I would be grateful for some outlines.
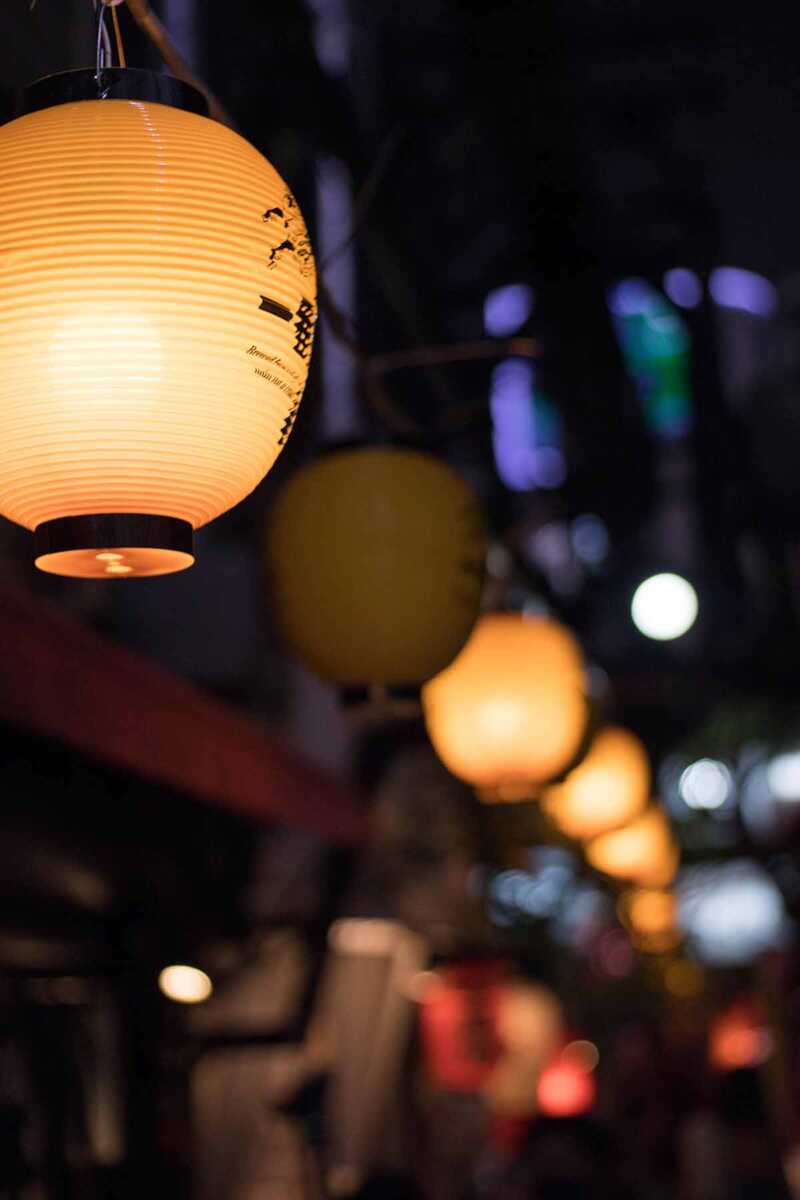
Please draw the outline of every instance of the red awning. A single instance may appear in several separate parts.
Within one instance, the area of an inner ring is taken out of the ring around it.
[[[356,794],[333,777],[286,748],[254,722],[190,684],[98,634],[52,606],[20,590],[0,588],[0,720],[18,728],[58,740],[87,755],[255,820],[302,826],[336,842],[355,843],[364,837],[366,820]]]

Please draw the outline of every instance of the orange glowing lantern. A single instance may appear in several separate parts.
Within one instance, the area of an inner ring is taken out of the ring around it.
[[[577,753],[585,733],[588,713],[584,690],[584,665],[579,647],[569,631],[550,619],[514,614],[491,614],[481,618],[464,648],[452,664],[424,687],[422,697],[427,729],[436,752],[450,771],[496,799],[521,799],[565,769]]]
[[[267,553],[275,614],[284,639],[316,674],[345,688],[417,686],[450,663],[468,637],[477,615],[482,591],[485,542],[482,511],[476,494],[454,470],[429,453],[393,446],[359,446],[331,451],[294,474],[277,498],[268,527]]]
[[[626,824],[641,813],[648,804],[650,784],[650,770],[647,755],[641,743],[633,734],[622,728],[611,727],[600,731],[595,738],[586,757],[568,776],[564,783],[547,789],[543,798],[546,811],[562,833],[571,838],[588,840]]]
[[[662,888],[667,886],[675,876],[679,861],[679,851],[671,833],[668,821],[660,809],[654,807],[623,828],[603,835],[587,843],[586,854],[589,862],[596,869],[606,875],[647,888]]]
[[[0,225],[2,300],[0,336],[3,400],[0,406],[0,513],[35,532],[37,566],[52,573],[109,579],[164,574],[193,563],[193,531],[242,500],[267,473],[289,435],[306,381],[316,313],[314,260],[298,205],[272,165],[240,136],[205,116],[206,102],[188,86],[153,72],[109,68],[65,73],[29,88],[26,113],[0,129]]]

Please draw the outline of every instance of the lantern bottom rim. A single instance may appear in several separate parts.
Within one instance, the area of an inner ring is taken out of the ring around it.
[[[144,514],[113,513],[109,514],[89,514],[55,519],[41,523],[35,529],[35,566],[48,573],[81,578],[114,579],[150,577],[172,573],[186,569],[194,563],[193,530],[190,523],[177,518]]]

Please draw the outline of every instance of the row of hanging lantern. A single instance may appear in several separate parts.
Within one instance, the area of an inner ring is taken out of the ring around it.
[[[677,871],[679,852],[663,809],[651,802],[651,774],[645,749],[630,731],[610,726],[593,733],[586,665],[578,642],[566,627],[545,616],[492,611],[477,618],[486,546],[479,504],[473,492],[450,468],[426,452],[390,446],[360,446],[331,451],[297,473],[284,488],[273,509],[266,542],[275,615],[287,642],[310,668],[343,688],[388,689],[421,685],[421,702],[429,738],[444,765],[489,803],[537,799],[558,833],[580,844],[591,866],[629,891],[619,909],[625,925],[640,948],[662,949],[674,934],[674,898],[665,891]]]

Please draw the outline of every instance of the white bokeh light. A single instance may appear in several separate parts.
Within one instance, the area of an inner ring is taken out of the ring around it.
[[[690,809],[711,811],[722,807],[729,798],[733,787],[733,779],[729,768],[723,763],[715,759],[703,758],[691,764],[682,772],[679,783],[679,789],[682,800]]]
[[[780,891],[765,870],[751,860],[740,859],[693,867],[683,872],[678,883],[679,923],[692,940],[699,957],[710,963],[729,966],[745,964],[768,949],[781,946],[787,935],[787,918]]]
[[[213,985],[208,975],[198,968],[183,964],[174,964],[163,969],[159,976],[159,987],[164,995],[175,1002],[189,1004],[199,1003],[207,999],[213,991]]]
[[[671,573],[660,573],[645,580],[636,588],[631,605],[631,616],[636,627],[644,636],[656,640],[672,640],[680,637],[688,631],[695,622],[698,612],[698,597],[694,588],[684,577]]]
[[[766,780],[770,791],[775,798],[784,803],[795,803],[800,802],[800,751],[779,754],[770,760],[766,768]]]

